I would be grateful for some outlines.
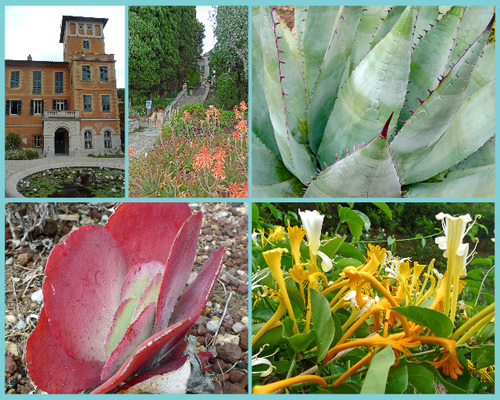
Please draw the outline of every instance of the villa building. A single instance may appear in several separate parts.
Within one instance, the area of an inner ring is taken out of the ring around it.
[[[80,155],[96,154],[120,150],[120,125],[115,72],[114,54],[106,54],[103,33],[108,18],[97,18],[73,16],[63,16],[62,20],[60,38],[64,51],[64,61],[37,61],[28,56],[27,60],[5,60],[5,109],[6,115],[5,119],[6,135],[12,131],[21,137],[23,148],[35,149],[49,156],[57,154]]]

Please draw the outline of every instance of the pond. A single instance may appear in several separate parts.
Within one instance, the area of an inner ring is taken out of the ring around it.
[[[21,179],[17,184],[17,189],[19,193],[25,197],[34,198],[87,198],[96,197],[100,198],[115,197],[125,197],[124,171],[120,169],[97,167],[67,167],[65,168],[57,168],[41,171]]]

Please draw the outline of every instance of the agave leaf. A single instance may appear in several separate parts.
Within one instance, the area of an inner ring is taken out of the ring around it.
[[[387,132],[391,118],[389,118],[381,134],[376,137],[365,146],[359,150],[332,165],[318,175],[306,190],[304,197],[313,197],[317,198],[326,197],[401,197],[401,192],[399,179],[387,141]]]
[[[494,82],[491,83],[479,90],[464,102],[456,117],[439,140],[431,145],[423,152],[421,157],[415,157],[411,165],[406,165],[409,169],[405,177],[412,182],[423,181],[453,166],[476,151],[495,134],[495,91]]]
[[[305,30],[302,43],[305,72],[306,87],[309,95],[313,93],[327,49],[329,48],[341,14],[339,12],[340,7],[328,6],[309,7],[306,13]]]
[[[297,142],[295,138],[291,135],[285,115],[291,113],[285,112],[284,103],[280,81],[280,75],[278,65],[277,52],[269,9],[268,7],[259,7],[254,10],[254,14],[259,22],[259,17],[262,24],[261,29],[261,41],[263,48],[263,61],[264,71],[258,72],[264,74],[264,84],[269,111],[270,116],[281,157],[286,167],[298,178],[304,183],[310,181],[315,173],[315,168],[312,162],[311,156],[305,146]],[[291,50],[286,46],[287,40],[281,40],[278,43],[286,48],[290,56]],[[289,89],[304,86],[303,81],[300,77],[300,82],[295,86],[291,85]],[[266,13],[269,13],[269,18],[264,17]],[[291,77],[287,80],[292,80]]]
[[[415,32],[413,40],[413,46],[417,45],[420,40],[426,33],[438,20],[440,12],[439,6],[419,6],[417,10],[418,14],[417,16],[416,23]]]
[[[391,30],[395,24],[399,19],[406,8],[406,6],[393,6],[390,10],[378,28],[376,34],[375,34],[371,44],[371,48],[375,47],[375,45],[379,43]]]
[[[349,74],[350,55],[353,43],[352,39],[355,34],[361,11],[361,7],[350,6],[341,8],[338,17],[333,25],[335,28],[333,37],[329,45],[321,65],[317,82],[316,87],[311,97],[308,118],[308,123],[309,141],[313,152],[317,152],[319,146],[327,123],[335,102],[337,93],[340,86]]]
[[[261,9],[253,6],[253,11],[252,22],[253,26],[252,39],[252,103],[257,106],[252,108],[252,133],[257,136],[274,155],[280,156],[280,152],[275,137],[272,124],[269,113],[269,106],[266,98],[264,74],[262,70],[264,65],[262,40],[258,30],[271,22],[265,19]]]
[[[375,35],[383,20],[387,17],[390,7],[386,6],[365,6],[362,10],[353,45],[351,60],[351,71],[354,70],[364,57],[368,54],[372,47],[371,45]]]
[[[467,91],[467,97],[473,93],[482,87],[495,80],[495,42],[486,45],[473,73],[472,78]]]
[[[156,322],[153,333],[159,332],[169,326],[169,320],[176,303],[184,289],[193,268],[200,229],[202,222],[202,213],[199,212],[188,219],[183,225],[173,243],[171,252],[167,261],[158,298]]]
[[[414,166],[428,156],[431,149],[447,130],[458,113],[460,109],[456,104],[462,104],[475,65],[485,45],[488,35],[488,28],[472,45],[450,72],[442,81],[436,89],[405,124],[391,144],[391,148],[395,155],[402,177],[402,182],[411,183],[419,181],[418,174]]]
[[[156,303],[150,303],[133,323],[129,326],[119,344],[115,347],[103,368],[101,374],[101,378],[103,381],[109,379],[120,367],[139,345],[150,337],[153,329],[155,319]]]
[[[439,79],[445,72],[451,52],[462,13],[463,7],[454,6],[437,24],[434,20],[434,27],[428,31],[415,48],[412,55],[411,64],[410,80],[407,88],[409,92],[407,99],[399,118],[404,121],[410,118],[411,114],[410,110],[415,110],[421,105],[420,100],[425,100],[429,94],[428,90],[434,90],[439,83]]]
[[[450,58],[450,63],[455,63],[467,49],[471,43],[475,41],[477,37],[481,35],[485,26],[487,26],[494,14],[495,10],[494,6],[467,6],[464,11],[454,48]]]
[[[268,150],[255,136],[252,141],[252,195],[255,197],[300,197],[304,187],[297,178],[290,173],[280,159]]]
[[[418,183],[409,185],[408,190],[404,197],[425,197],[429,198],[436,197],[441,197],[488,198],[495,197],[495,168],[492,164],[491,166],[479,167],[462,170],[456,170],[441,174],[439,178],[442,181],[434,183]]]
[[[495,166],[495,137],[493,137],[485,143],[480,149],[455,166],[449,169],[452,170],[462,170],[485,166]]]
[[[303,55],[303,39],[306,27],[306,20],[307,14],[309,7],[307,6],[295,6],[295,29],[296,33],[299,52]]]
[[[397,116],[404,102],[410,66],[411,44],[414,20],[413,7],[408,7],[390,32],[378,45],[374,47],[353,72],[347,82],[340,91],[328,123],[319,149],[318,156],[321,162],[332,164],[337,156],[342,157],[347,150],[370,140],[380,132],[385,122],[394,111]]]
[[[53,333],[66,353],[73,359],[105,362],[107,358],[105,354],[104,344],[113,321],[114,315],[120,304],[120,295],[121,287],[127,273],[127,267],[121,250],[112,235],[104,229],[89,225],[81,227],[70,235],[65,241],[54,247],[47,262],[43,292],[47,315]],[[100,312],[92,312],[88,310],[97,310]]]
[[[26,345],[26,362],[31,378],[36,381],[39,388],[47,392],[56,394],[61,393],[78,393],[87,388],[92,387],[101,383],[100,374],[104,363],[97,361],[86,361],[82,359],[75,359],[71,357],[64,351],[59,342],[54,336],[50,327],[47,316],[43,307],[38,320],[37,326],[29,338]],[[53,379],[54,373],[58,373],[58,379]]]

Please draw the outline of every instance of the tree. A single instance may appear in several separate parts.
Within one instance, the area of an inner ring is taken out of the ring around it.
[[[149,95],[151,99],[158,94],[178,90],[189,72],[196,67],[196,60],[201,56],[204,33],[204,26],[196,18],[196,8],[192,6],[171,7],[167,6],[130,6],[129,11],[129,85],[132,95]]]
[[[248,96],[248,8],[243,6],[219,6],[213,8],[211,17],[215,24],[214,34],[217,41],[213,49],[210,54],[210,68],[216,71],[216,94],[224,108],[231,108],[242,100],[246,100]]]

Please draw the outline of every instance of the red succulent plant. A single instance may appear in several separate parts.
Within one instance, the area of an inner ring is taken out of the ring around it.
[[[73,232],[60,244],[54,247],[47,261],[43,286],[44,303],[37,326],[27,341],[26,357],[29,374],[36,385],[48,393],[77,393],[93,387],[92,393],[105,393],[115,390],[120,384],[134,375],[148,376],[179,368],[188,356],[182,356],[185,336],[204,308],[221,268],[224,249],[219,247],[205,263],[195,280],[185,286],[192,271],[202,219],[202,213],[192,214],[187,204],[173,203],[124,203],[118,207],[104,228],[88,225]]]

